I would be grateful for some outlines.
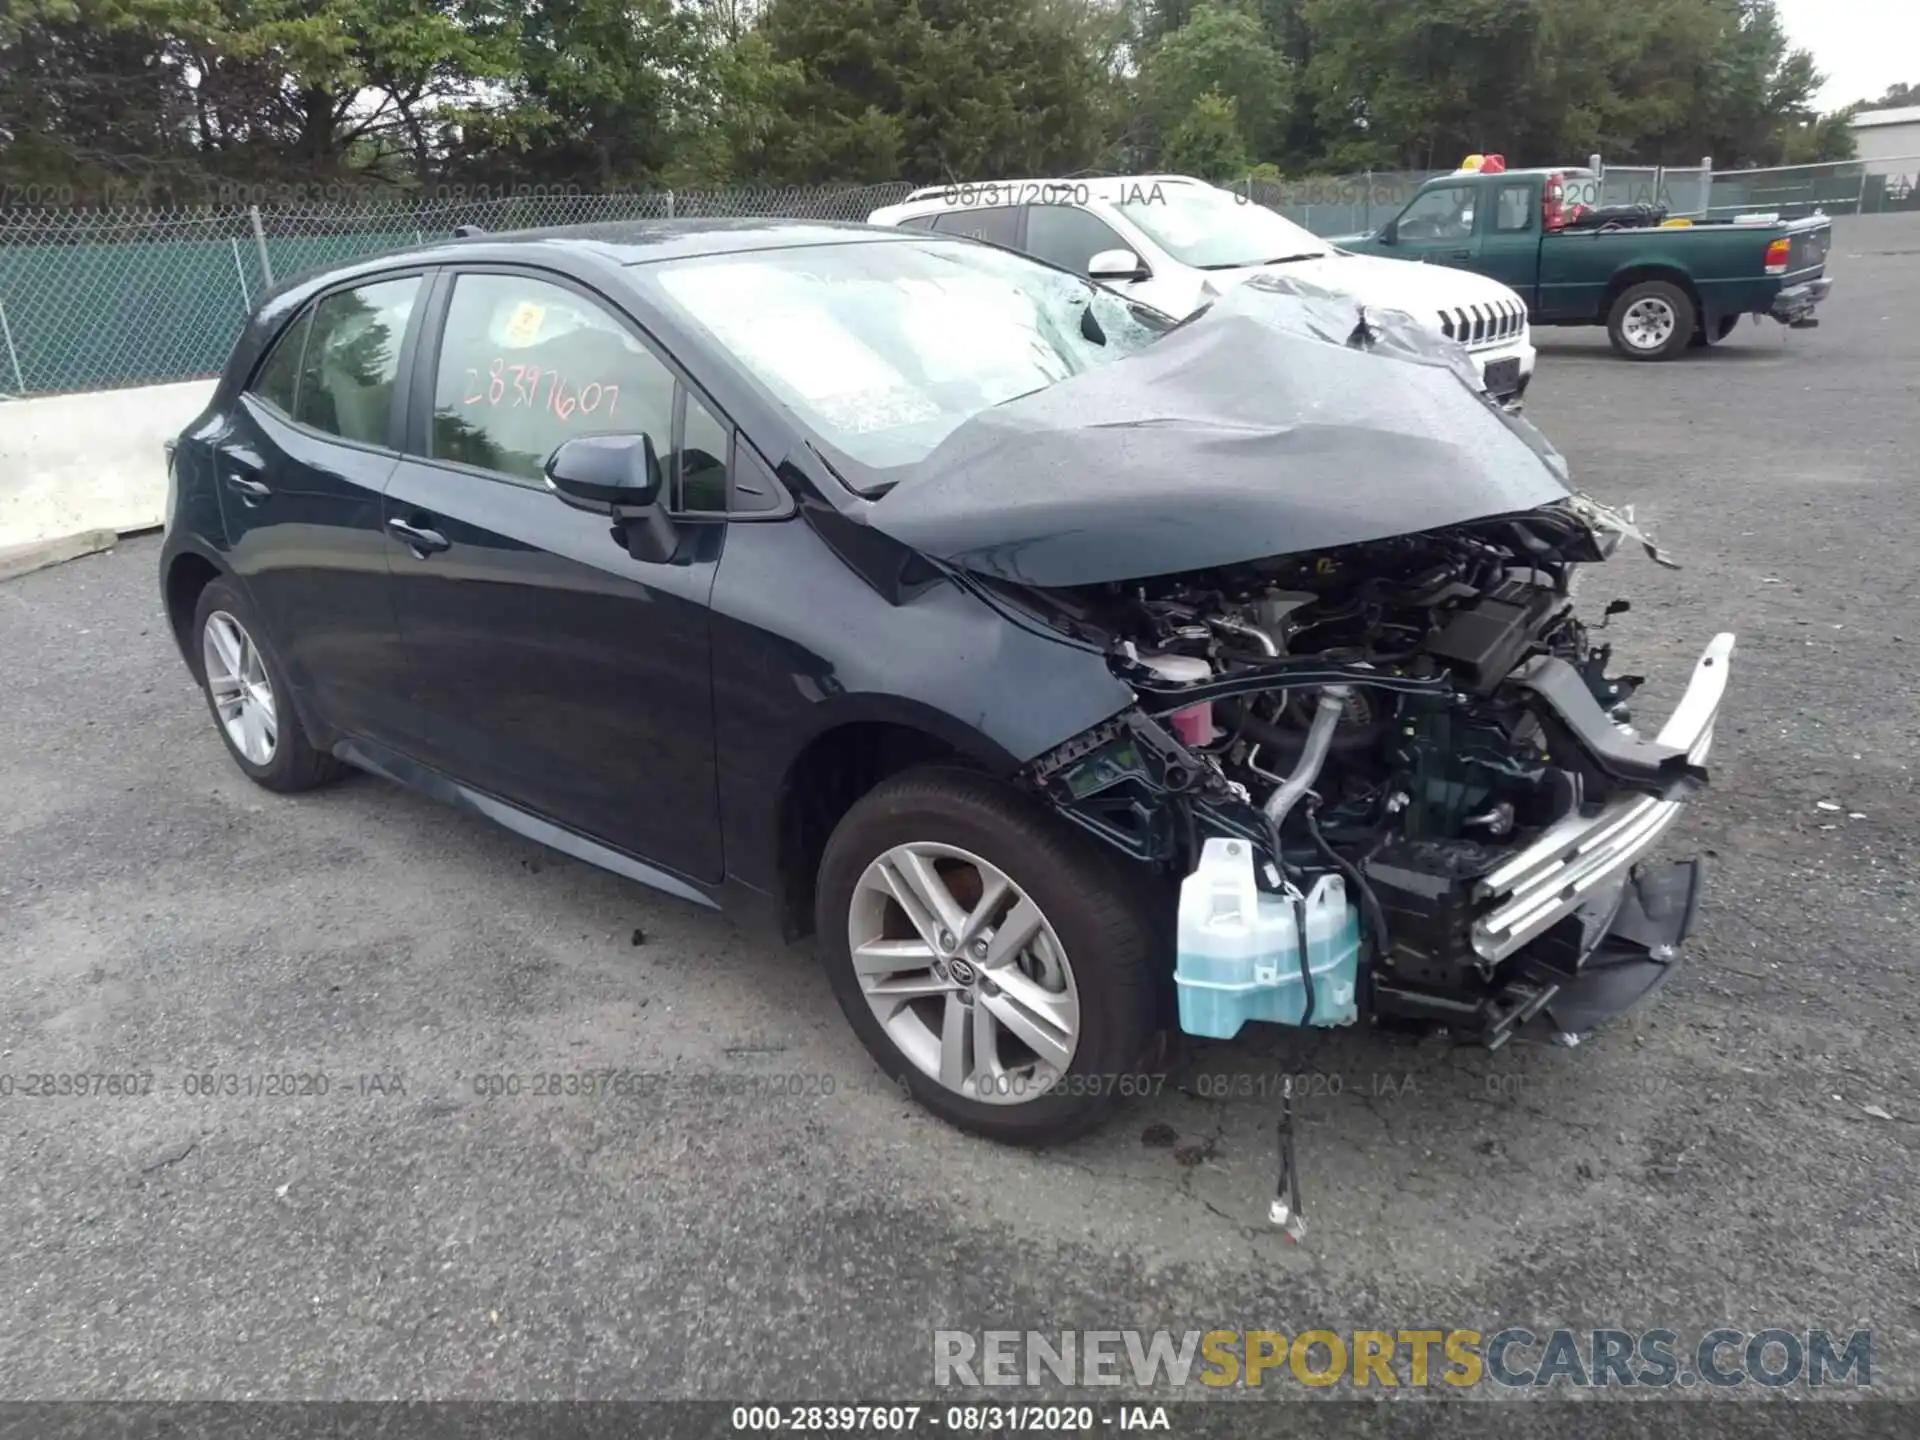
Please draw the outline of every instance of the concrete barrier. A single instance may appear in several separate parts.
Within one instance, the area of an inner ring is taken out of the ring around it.
[[[166,493],[165,440],[175,435],[206,406],[215,384],[212,380],[0,402],[0,550],[96,530],[126,531],[159,524],[162,520]]]

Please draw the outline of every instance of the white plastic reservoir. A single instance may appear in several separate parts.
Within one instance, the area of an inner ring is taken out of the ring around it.
[[[1261,892],[1256,880],[1254,848],[1244,841],[1215,837],[1205,841],[1198,867],[1183,881],[1179,902],[1176,977],[1182,1030],[1201,1037],[1232,1038],[1248,1020],[1299,1026],[1306,1009],[1300,955],[1304,947],[1315,999],[1309,1023],[1316,1027],[1349,1024],[1355,1020],[1359,927],[1357,912],[1348,904],[1341,876],[1324,875],[1304,897],[1291,887],[1283,894]],[[1304,935],[1295,903],[1304,898]]]

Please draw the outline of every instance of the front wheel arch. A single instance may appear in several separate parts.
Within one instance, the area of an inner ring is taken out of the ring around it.
[[[817,734],[791,759],[779,788],[774,813],[782,933],[789,941],[813,933],[815,881],[827,842],[845,814],[867,793],[894,775],[917,766],[935,763],[967,764],[966,753],[933,731],[894,721],[858,720],[835,725]]]

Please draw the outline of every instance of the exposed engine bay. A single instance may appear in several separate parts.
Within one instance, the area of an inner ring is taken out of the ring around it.
[[[1733,644],[1725,634],[1710,645],[1680,706],[1656,739],[1635,730],[1631,703],[1643,677],[1612,672],[1612,649],[1595,634],[1626,602],[1613,602],[1596,625],[1576,615],[1570,585],[1577,566],[1605,560],[1630,528],[1602,523],[1590,502],[1569,501],[1440,530],[1140,581],[1023,592],[1052,627],[1104,647],[1139,706],[1039,758],[1028,775],[1062,813],[1127,853],[1179,877],[1196,871],[1206,840],[1229,836],[1256,856],[1261,891],[1297,899],[1336,874],[1353,904],[1361,936],[1358,1011],[1373,1023],[1436,1024],[1498,1046],[1536,1018],[1558,1036],[1576,1035],[1654,988],[1693,917],[1698,862],[1636,865],[1688,793],[1698,787]]]

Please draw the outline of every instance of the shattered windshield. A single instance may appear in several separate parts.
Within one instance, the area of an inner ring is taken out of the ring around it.
[[[932,240],[822,246],[710,256],[648,267],[667,303],[714,337],[744,369],[832,446],[866,467],[884,470],[921,460],[960,424],[981,411],[1139,350],[1173,322],[1072,275],[987,246]]]
[[[1136,187],[1116,208],[1174,259],[1199,269],[1233,269],[1292,260],[1319,258],[1333,253],[1325,242],[1271,210],[1244,197],[1210,186],[1180,183]]]

